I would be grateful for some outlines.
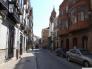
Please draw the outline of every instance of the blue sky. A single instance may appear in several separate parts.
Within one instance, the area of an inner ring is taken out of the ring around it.
[[[41,33],[43,28],[45,28],[49,26],[49,20],[51,13],[51,12],[53,9],[54,6],[57,13],[58,15],[59,6],[62,2],[62,0],[31,0],[31,5],[33,8],[33,25],[34,23],[33,29],[34,35],[41,37]]]

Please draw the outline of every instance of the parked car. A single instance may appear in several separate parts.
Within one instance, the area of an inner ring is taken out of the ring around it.
[[[73,61],[81,64],[86,67],[92,66],[92,53],[91,53],[84,49],[70,49],[70,50],[66,52],[67,56],[67,60],[69,61]]]
[[[59,56],[66,57],[66,49],[62,48],[59,48],[55,50],[56,55]]]

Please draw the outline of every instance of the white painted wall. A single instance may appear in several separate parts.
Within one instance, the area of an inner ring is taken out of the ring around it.
[[[7,41],[8,33],[8,28],[5,26],[1,24],[0,25],[0,49],[6,49],[7,45]]]
[[[14,47],[15,49],[19,49],[20,45],[20,30],[19,29],[15,27],[15,38]]]

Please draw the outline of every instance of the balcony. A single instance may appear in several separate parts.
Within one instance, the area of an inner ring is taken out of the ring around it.
[[[24,31],[26,34],[27,32],[30,33],[32,32],[32,29],[30,28],[28,28],[28,26],[21,24],[20,27],[20,29]]]
[[[18,13],[19,15],[23,15],[23,10],[20,8],[18,8]]]
[[[70,8],[76,8],[82,5],[88,5],[87,2],[89,1],[85,0],[80,0],[72,4],[70,4]]]
[[[9,0],[9,4],[14,4],[14,7],[18,8],[18,5],[17,0]]]
[[[25,30],[25,25],[21,24],[20,27],[21,30]]]
[[[68,14],[66,14],[62,16],[59,18],[63,20],[70,18],[68,16]]]
[[[0,0],[0,10],[6,10],[7,9],[8,11],[8,0]]]
[[[72,24],[69,28],[69,32],[72,32],[84,29],[88,28],[90,25],[91,24],[87,21],[79,21],[78,23]]]
[[[24,34],[29,35],[28,32],[28,30],[26,28],[24,31]]]
[[[28,30],[29,35],[33,32],[31,31],[33,30],[29,29]]]
[[[16,6],[16,0],[9,0],[9,4],[15,4]]]
[[[12,12],[14,13],[10,13],[10,11],[8,14],[9,18],[12,18],[10,19],[17,23],[20,23],[20,18],[17,12],[15,11]]]
[[[24,34],[28,35],[27,30],[24,30]]]
[[[67,28],[65,29],[58,29],[59,36],[60,35],[67,35],[69,32]]]

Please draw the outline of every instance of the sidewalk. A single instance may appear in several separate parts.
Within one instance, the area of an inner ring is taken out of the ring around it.
[[[22,67],[20,68],[23,69],[25,68],[22,68],[24,66],[21,65],[20,64],[22,64],[19,62],[23,62],[26,63],[25,60],[30,60],[26,57],[29,57],[31,61],[30,66],[31,68],[29,69],[36,69],[36,63],[34,54],[32,53],[24,53],[21,57],[21,58],[17,60],[13,58],[7,62],[6,62],[2,64],[0,64],[0,69],[16,69],[20,69],[19,67],[17,68],[17,66],[19,66],[20,65]],[[34,56],[33,58],[30,57]]]
[[[13,58],[8,61],[4,63],[0,64],[0,68],[3,69],[14,69],[14,67],[18,62],[20,59],[17,60]]]

